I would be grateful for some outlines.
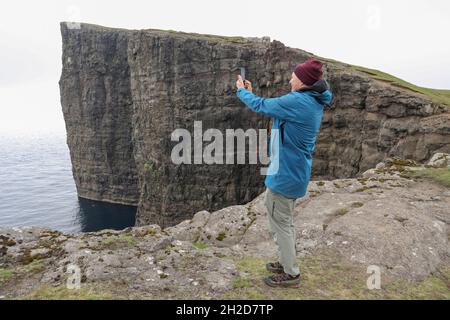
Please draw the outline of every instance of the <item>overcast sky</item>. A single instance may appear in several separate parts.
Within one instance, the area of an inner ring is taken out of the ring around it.
[[[65,130],[59,98],[58,82],[61,70],[61,41],[59,27],[59,21],[80,21],[108,26],[137,29],[148,28],[168,29],[191,32],[225,35],[254,36],[269,36],[291,47],[300,48],[321,56],[385,71],[420,86],[450,89],[450,1],[446,0],[386,0],[327,0],[317,1],[289,0],[258,1],[166,0],[153,1],[131,0],[124,1],[104,0],[72,0],[26,1],[16,0],[3,3],[0,13],[0,132],[31,130]]]

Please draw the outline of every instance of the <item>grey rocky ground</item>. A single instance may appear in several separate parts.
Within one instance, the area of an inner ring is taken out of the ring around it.
[[[391,159],[366,172],[360,178],[310,182],[308,195],[297,202],[295,209],[295,222],[299,260],[303,274],[303,284],[301,289],[270,289],[265,287],[261,279],[265,274],[264,263],[275,259],[276,249],[268,233],[262,194],[248,204],[228,207],[214,212],[200,211],[191,219],[163,230],[157,225],[142,226],[121,231],[105,230],[100,232],[68,234],[37,227],[0,229],[0,297],[5,298],[134,298],[138,299],[179,298],[197,299],[220,298],[400,298],[450,298],[450,248],[449,244],[450,204],[450,188],[429,180],[416,178],[413,172],[426,169],[409,161]],[[368,265],[380,266],[383,286],[380,290],[368,290],[366,285]],[[81,270],[81,290],[66,290],[68,276],[67,267],[76,264]]]

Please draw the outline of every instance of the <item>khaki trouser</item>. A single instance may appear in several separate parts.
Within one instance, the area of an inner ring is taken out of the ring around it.
[[[267,188],[265,196],[265,205],[268,211],[269,232],[274,240],[278,247],[278,252],[279,262],[284,266],[284,272],[293,276],[300,274],[299,268],[296,259],[296,238],[295,229],[293,223],[293,212],[295,200],[274,192]]]

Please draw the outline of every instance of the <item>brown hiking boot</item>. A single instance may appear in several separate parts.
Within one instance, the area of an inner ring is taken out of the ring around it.
[[[283,273],[284,271],[284,269],[280,262],[271,262],[266,264],[266,269],[271,272],[278,273]]]
[[[290,275],[283,272],[284,273],[276,274],[278,275],[269,276],[264,278],[264,282],[268,285],[272,287],[294,288],[299,288],[300,286],[300,274],[296,276],[295,277]]]

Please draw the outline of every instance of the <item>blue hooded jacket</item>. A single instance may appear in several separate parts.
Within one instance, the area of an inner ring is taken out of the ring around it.
[[[319,80],[314,85],[305,87],[277,98],[260,98],[244,88],[237,89],[237,95],[242,102],[253,111],[274,118],[272,128],[269,150],[271,161],[265,181],[266,187],[277,193],[293,199],[303,197],[306,193],[307,187],[310,180],[312,164],[312,154],[315,148],[316,137],[318,135],[325,105],[330,105],[333,97],[328,84],[325,80]]]

